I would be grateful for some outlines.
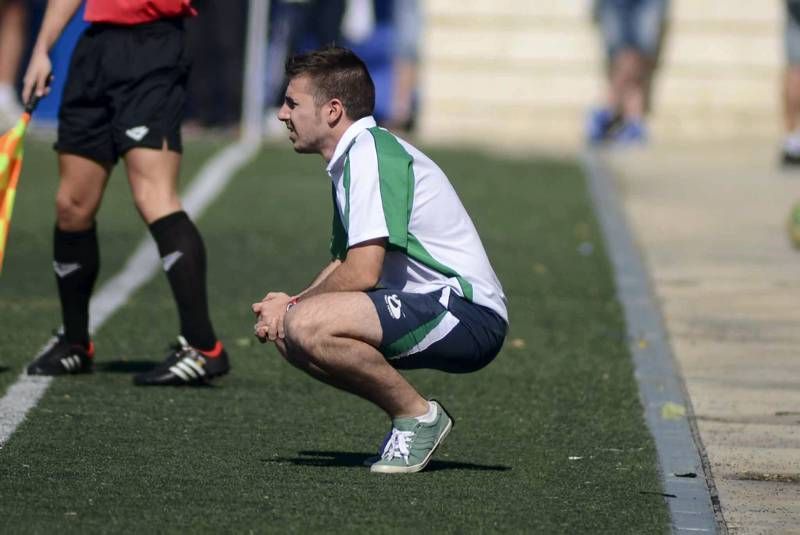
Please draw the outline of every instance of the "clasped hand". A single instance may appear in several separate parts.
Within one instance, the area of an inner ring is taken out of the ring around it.
[[[285,293],[281,292],[270,292],[259,302],[252,304],[252,310],[256,316],[256,322],[254,326],[254,333],[261,343],[265,343],[267,340],[274,341],[279,338],[284,339],[284,319],[291,297]]]

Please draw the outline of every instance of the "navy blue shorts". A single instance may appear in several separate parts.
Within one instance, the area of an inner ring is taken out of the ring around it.
[[[470,302],[451,292],[449,287],[429,294],[418,294],[385,289],[378,289],[367,292],[376,308],[383,330],[383,339],[379,349],[391,365],[398,369],[411,369],[428,368],[454,373],[465,373],[479,370],[491,362],[500,351],[507,331],[507,323],[491,309]]]

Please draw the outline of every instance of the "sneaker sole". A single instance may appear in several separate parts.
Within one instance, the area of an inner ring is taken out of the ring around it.
[[[209,386],[213,380],[220,378],[226,375],[230,372],[230,368],[213,374],[207,375],[188,382],[181,380],[181,382],[140,382],[134,377],[133,382],[135,386],[150,387],[198,387]]]
[[[370,471],[376,473],[415,473],[424,469],[430,461],[431,457],[448,435],[453,426],[453,422],[452,418],[449,418],[448,424],[440,435],[433,447],[423,461],[415,465],[407,466],[399,466],[373,465],[371,466]]]
[[[95,371],[92,369],[85,369],[87,370],[70,371],[46,372],[42,370],[26,370],[26,374],[29,376],[46,377],[56,377],[78,375],[92,374]]]
[[[204,378],[204,383],[206,384],[210,384],[212,380],[218,379],[226,375],[230,372],[230,368],[228,368],[220,372],[218,372],[214,374],[210,374]]]

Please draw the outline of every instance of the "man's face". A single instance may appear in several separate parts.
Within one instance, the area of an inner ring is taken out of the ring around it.
[[[285,123],[289,131],[289,138],[293,145],[295,151],[299,153],[321,153],[325,137],[329,129],[321,112],[322,108],[315,104],[312,92],[313,88],[311,78],[305,74],[291,79],[286,91],[284,101],[276,117]]]

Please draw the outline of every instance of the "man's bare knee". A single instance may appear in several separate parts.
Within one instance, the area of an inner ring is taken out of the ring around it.
[[[283,339],[278,339],[274,342],[276,347],[281,355],[288,363],[294,367],[307,372],[309,371],[311,360],[308,354],[298,346],[294,344],[292,340],[287,336]]]
[[[285,314],[284,322],[285,336],[287,352],[290,358],[302,358],[298,356],[303,354],[303,358],[313,357],[319,347],[319,343],[324,335],[323,328],[314,318],[307,307],[299,306]]]
[[[290,348],[289,341],[285,339],[278,338],[273,342],[280,355],[292,365],[296,365],[294,362],[298,360],[297,357],[298,353]]]
[[[56,197],[56,216],[58,227],[63,230],[68,231],[78,231],[87,229],[92,225],[94,218],[94,206],[67,191],[59,191]]]
[[[95,215],[99,207],[111,168],[110,164],[100,163],[77,155],[61,153],[59,157],[59,165],[60,181],[56,199],[56,216],[58,227],[66,231],[80,231],[89,228],[93,223]]]

